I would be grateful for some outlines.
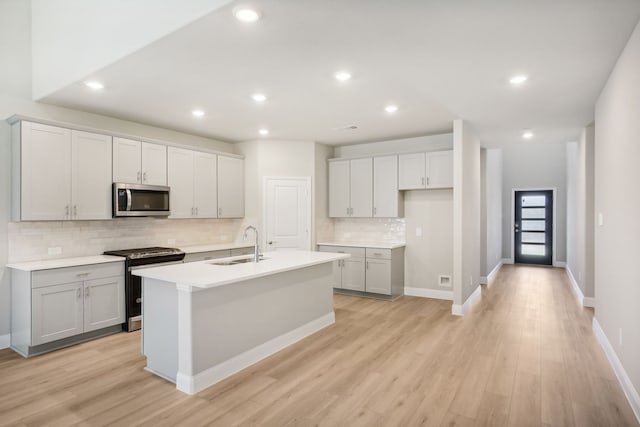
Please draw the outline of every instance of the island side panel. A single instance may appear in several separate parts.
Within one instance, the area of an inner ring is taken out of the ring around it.
[[[193,293],[191,301],[193,375],[196,392],[253,363],[334,322],[332,279],[332,262],[322,264],[246,281]]]
[[[178,367],[178,294],[174,283],[147,278],[143,278],[143,305],[142,352],[147,358],[147,364],[146,369],[175,383]]]

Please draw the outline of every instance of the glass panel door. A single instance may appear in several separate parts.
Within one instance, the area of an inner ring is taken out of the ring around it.
[[[515,211],[514,236],[515,258],[516,263],[552,265],[552,245],[553,193],[551,189],[543,191],[515,191]]]

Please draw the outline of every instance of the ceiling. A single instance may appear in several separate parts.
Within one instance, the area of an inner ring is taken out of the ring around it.
[[[346,144],[449,132],[455,117],[468,121],[485,146],[502,146],[520,141],[523,128],[533,129],[536,142],[562,142],[576,139],[581,129],[592,121],[595,102],[615,62],[640,17],[640,0],[502,0],[498,1],[358,0],[265,0],[252,3],[264,14],[256,24],[239,23],[232,14],[234,7],[246,3],[233,2],[56,92],[39,101],[103,114],[232,142],[258,139],[258,128],[269,128],[271,139],[309,140],[332,144]],[[89,78],[100,80],[107,87],[95,93],[82,84]],[[521,73],[530,77],[520,88],[509,85],[509,77]],[[348,69],[354,78],[345,83],[333,79],[335,71]],[[260,105],[249,97],[255,92],[265,92],[269,99]],[[392,115],[383,110],[388,103],[395,103],[400,109]],[[190,113],[195,107],[205,111],[205,116],[197,118]],[[355,124],[356,130],[340,130]]]

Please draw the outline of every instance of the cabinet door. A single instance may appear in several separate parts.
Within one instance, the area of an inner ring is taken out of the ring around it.
[[[138,184],[142,182],[141,161],[141,143],[142,142],[118,137],[113,137],[113,182],[123,183]]]
[[[83,285],[81,281],[73,283],[36,288],[32,290],[32,334],[31,345],[34,346],[83,333]]]
[[[431,152],[427,154],[427,161],[426,165],[427,169],[427,188],[453,188],[453,153],[452,149],[447,151]]]
[[[168,184],[170,188],[170,209],[171,213],[170,218],[192,218],[195,212],[194,207],[194,176],[193,172],[194,156],[194,152],[190,150],[168,147]]]
[[[332,284],[331,284],[333,288],[342,288],[342,280],[343,260],[337,260],[332,263],[333,272],[332,279]]]
[[[391,260],[386,260],[374,259],[376,260],[366,259],[366,292],[391,295]]]
[[[84,332],[87,332],[126,322],[125,321],[124,279],[123,275],[116,277],[106,278],[84,281]]]
[[[110,136],[72,130],[72,164],[71,171],[72,207],[71,211],[72,219],[87,220],[108,219],[112,218],[112,203],[111,199],[112,179],[112,137]]]
[[[348,160],[342,160],[329,162],[328,168],[329,178],[329,217],[346,217],[350,216],[350,166]]]
[[[426,185],[426,166],[425,153],[415,153],[413,154],[401,154],[398,156],[399,166],[399,190],[417,189],[424,189]]]
[[[71,199],[71,130],[62,128],[26,122],[22,122],[21,159],[21,220],[59,220],[70,219]]]
[[[365,291],[365,262],[364,258],[354,258],[343,259],[342,280],[342,288],[345,289],[361,291]]]
[[[373,213],[373,158],[367,158],[363,159],[350,160],[350,185],[351,217],[372,217]]]
[[[195,215],[199,218],[217,218],[217,162],[216,155],[202,152],[194,152],[194,197]]]
[[[399,217],[398,168],[398,157],[394,156],[374,157],[373,174],[373,217]]]
[[[141,157],[142,183],[152,185],[167,185],[167,146],[157,144],[142,142],[141,145]]]
[[[244,159],[222,156],[218,156],[218,218],[239,218],[244,217]]]

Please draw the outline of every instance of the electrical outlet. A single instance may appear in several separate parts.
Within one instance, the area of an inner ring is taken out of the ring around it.
[[[440,287],[451,288],[452,284],[451,276],[445,275],[439,275],[438,278],[438,284]]]
[[[170,238],[169,240],[168,238],[167,244],[170,245],[175,245],[176,243],[176,239],[172,238]]]
[[[619,328],[619,346],[622,347],[623,345],[623,332],[622,328]]]
[[[415,233],[416,237],[422,237],[423,233],[423,231],[421,227],[417,227],[415,230]]]
[[[598,224],[599,226],[603,226],[604,224],[604,220],[603,215],[602,213],[598,213]]]
[[[62,254],[62,247],[49,247],[48,250],[48,255],[58,255]]]

